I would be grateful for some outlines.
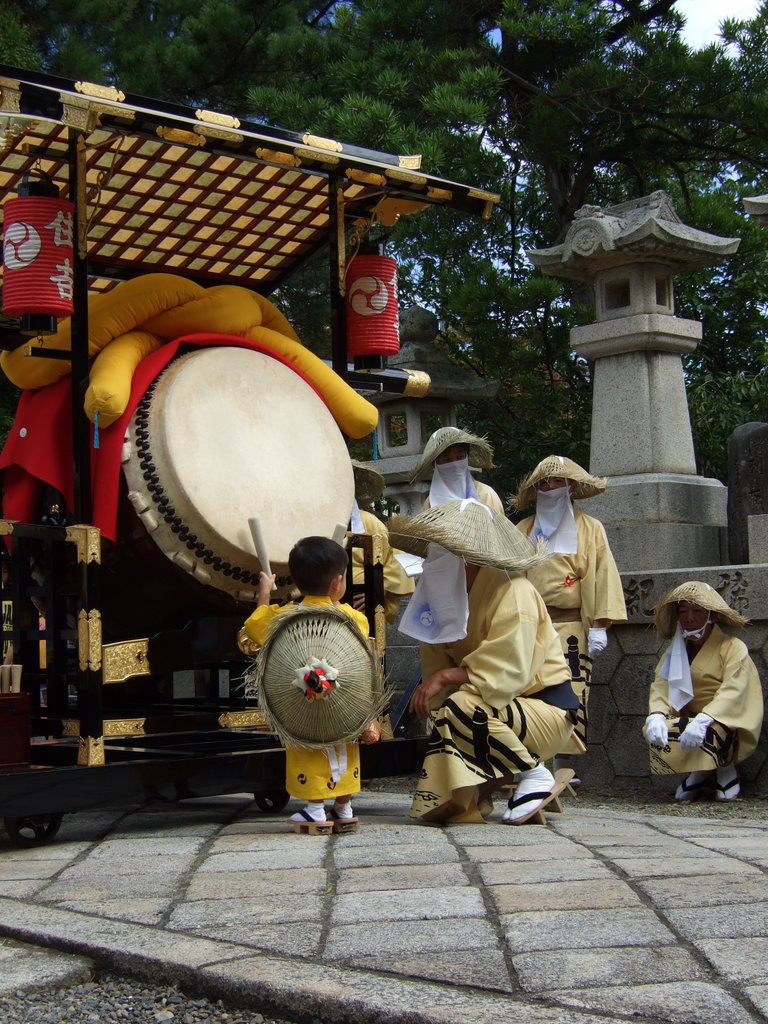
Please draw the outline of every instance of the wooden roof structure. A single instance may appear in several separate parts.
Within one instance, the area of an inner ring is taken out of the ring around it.
[[[75,134],[84,168],[83,196],[87,206],[87,258],[90,290],[108,288],[113,280],[161,270],[189,276],[203,284],[239,284],[267,294],[328,242],[329,232],[367,228],[375,218],[390,225],[398,215],[436,204],[487,217],[499,196],[422,172],[419,157],[400,157],[347,145],[336,140],[281,130],[221,113],[123,94],[114,88],[61,79],[0,65],[0,195],[14,194],[24,175],[43,170],[67,193]]]

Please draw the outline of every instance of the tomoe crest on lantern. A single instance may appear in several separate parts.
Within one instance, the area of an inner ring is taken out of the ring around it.
[[[397,285],[397,265],[394,259],[380,255],[358,255],[351,260],[347,271],[346,282],[347,347],[349,355],[356,358],[395,356],[399,351],[399,331]]]
[[[74,205],[60,197],[58,189],[47,175],[43,174],[39,180],[22,182],[18,198],[7,199],[3,208],[3,275],[2,306],[4,314],[22,318],[21,332],[31,334],[56,332],[56,318],[70,316],[73,311],[74,264],[73,249]]]

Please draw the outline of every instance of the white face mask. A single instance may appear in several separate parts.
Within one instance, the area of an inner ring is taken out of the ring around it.
[[[430,491],[429,498],[431,508],[450,500],[463,499],[471,497],[477,499],[477,493],[469,469],[469,462],[468,458],[441,464],[435,463]]]
[[[565,485],[548,491],[537,491],[536,515],[531,534],[533,538],[544,538],[548,542],[550,553],[576,554],[577,550],[577,534],[569,487]]]
[[[711,621],[711,613],[708,612],[706,621],[698,630],[689,630],[681,629],[683,637],[686,639],[701,639],[708,627]]]

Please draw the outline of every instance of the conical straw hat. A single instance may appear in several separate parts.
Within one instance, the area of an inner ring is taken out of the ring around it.
[[[572,497],[577,500],[593,497],[604,492],[607,484],[606,479],[593,476],[571,459],[561,456],[551,455],[542,460],[531,473],[527,475],[519,485],[517,494],[510,497],[508,503],[512,509],[523,510],[535,504],[537,484],[541,481],[552,477],[568,479],[576,484]]]
[[[545,542],[533,543],[504,516],[475,501],[466,499],[449,501],[429,509],[414,517],[394,516],[389,521],[390,542],[393,547],[421,556],[426,556],[428,545],[432,542],[461,557],[469,564],[488,566],[505,571],[524,571],[540,563],[548,557]]]
[[[280,614],[275,620],[256,660],[245,676],[245,692],[255,692],[269,726],[284,744],[315,748],[354,740],[382,710],[389,697],[383,693],[381,665],[370,644],[350,617],[337,609],[313,606],[306,609],[299,608]],[[338,685],[324,700],[310,701],[295,683],[297,672],[318,660],[324,661],[336,671]]]
[[[486,438],[477,436],[453,426],[439,428],[433,433],[427,442],[419,461],[413,471],[411,478],[412,482],[424,476],[431,476],[435,459],[448,448],[454,445],[461,444],[467,445],[469,450],[469,462],[471,467],[488,469],[493,468],[493,451]]]
[[[659,599],[655,609],[655,623],[658,631],[664,638],[671,638],[674,634],[678,619],[678,603],[684,601],[692,603],[703,609],[717,613],[718,618],[733,627],[740,628],[747,624],[748,620],[730,607],[718,593],[709,584],[699,581],[687,581],[670,590]]]
[[[375,469],[359,461],[351,459],[354,477],[355,498],[360,506],[368,505],[382,497],[385,485],[384,477]]]

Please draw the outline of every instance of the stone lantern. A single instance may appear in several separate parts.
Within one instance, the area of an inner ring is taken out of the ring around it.
[[[682,224],[665,192],[603,209],[588,205],[578,210],[561,245],[528,252],[529,259],[544,273],[593,283],[597,321],[571,331],[572,348],[593,363],[593,406],[590,469],[595,475],[610,477],[605,495],[591,500],[589,511],[603,521],[622,572],[721,564],[727,515],[726,488],[718,481],[697,476],[681,356],[694,350],[701,338],[701,323],[674,316],[673,275],[719,262],[736,251],[740,240],[712,235]]]
[[[744,197],[743,202],[745,210],[748,214],[756,219],[759,224],[768,224],[768,194],[754,197]]]
[[[371,463],[384,477],[386,483],[385,496],[399,503],[401,513],[411,515],[420,512],[429,489],[428,482],[410,482],[411,475],[430,435],[439,427],[456,425],[455,406],[462,402],[494,399],[500,383],[470,375],[453,363],[434,343],[438,333],[438,318],[426,309],[417,306],[403,311],[400,316],[400,332],[401,348],[398,356],[388,358],[388,366],[415,369],[426,373],[432,381],[424,397],[399,396],[386,393],[376,393],[365,396],[379,407],[380,417],[377,435],[378,459]]]

